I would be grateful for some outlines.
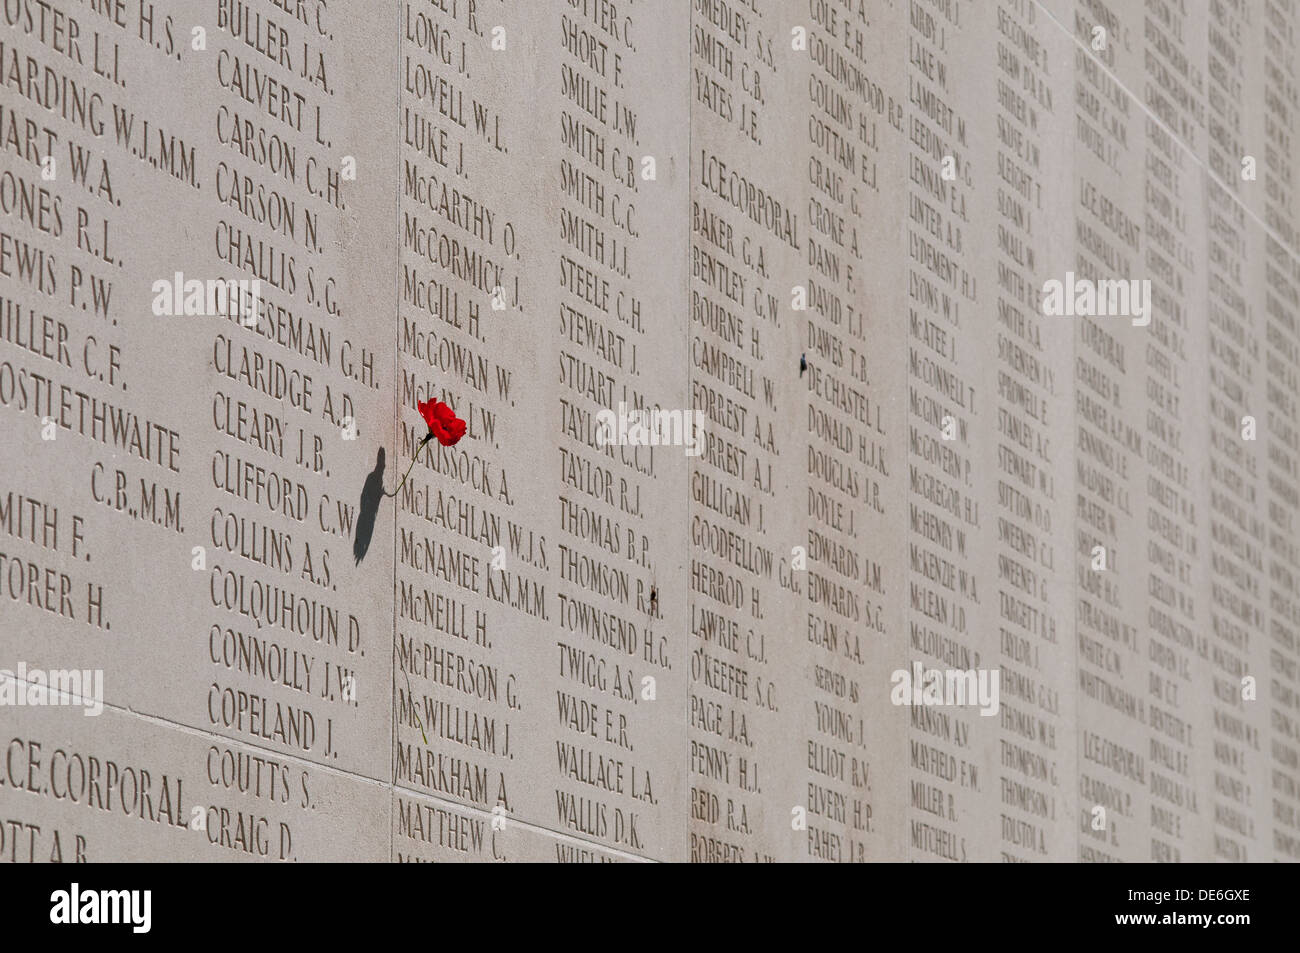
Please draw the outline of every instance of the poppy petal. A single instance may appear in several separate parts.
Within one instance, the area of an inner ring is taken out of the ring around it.
[[[417,408],[421,416],[432,431],[435,419],[435,410],[433,401],[426,401],[417,403]]]

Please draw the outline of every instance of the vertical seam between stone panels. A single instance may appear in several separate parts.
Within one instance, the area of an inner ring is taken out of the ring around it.
[[[1081,783],[1083,774],[1081,702],[1082,692],[1079,687],[1081,656],[1077,626],[1077,620],[1080,591],[1077,564],[1071,571],[1070,623],[1073,646],[1074,669],[1071,684],[1074,706],[1074,724],[1075,768],[1071,795],[1075,848],[1071,863],[1080,864],[1084,836],[1080,812],[1084,808]],[[1079,165],[1076,133],[1071,139],[1070,156],[1070,186],[1072,191],[1078,188]],[[1068,260],[1073,257],[1077,242],[1074,237],[1077,228],[1078,214],[1071,199],[1070,206],[1072,213],[1068,220],[1072,233],[1066,243]],[[1067,551],[1073,540],[1077,540],[1082,520],[1078,513],[1078,507],[1071,502],[1069,526],[1071,533],[1067,540]],[[1069,336],[1071,348],[1070,375],[1076,374],[1077,330]],[[1079,423],[1078,411],[1070,412],[1070,426],[1075,436],[1070,442],[1072,451],[1077,443]],[[1072,405],[1078,386],[1078,382],[1071,376],[1065,380]],[[1072,59],[1068,73],[1071,89],[1078,82]],[[1070,470],[1076,493],[1078,479],[1071,465]],[[1071,464],[1077,464],[1077,451],[1070,455]],[[1048,21],[1064,27],[1048,14]],[[1073,559],[1077,562],[1078,555],[1075,551]]]
[[[395,29],[396,39],[394,61],[395,99],[394,124],[394,180],[395,212],[393,237],[394,243],[394,360],[392,429],[394,452],[394,475],[398,467],[397,456],[401,427],[399,395],[401,340],[401,278],[400,243],[397,238],[401,233],[401,127],[402,123],[401,100],[401,56],[403,37],[400,5],[395,5]],[[396,693],[397,689],[396,668],[398,663],[397,630],[397,525],[399,498],[395,493],[393,507],[391,580],[389,590],[392,607],[392,633],[391,637],[389,747],[390,763],[386,777],[388,796],[389,863],[393,862],[395,849],[393,813],[396,796],[396,767],[398,736]]]
[[[685,45],[687,117],[686,128],[687,149],[683,167],[687,181],[681,225],[683,236],[683,314],[685,318],[683,331],[684,357],[687,369],[685,391],[688,407],[692,402],[693,370],[689,359],[691,327],[690,218],[693,178],[690,170],[693,157],[694,98],[691,83],[693,8],[689,0],[683,0],[686,7],[685,28]],[[690,626],[688,621],[682,654],[684,687],[683,694],[682,723],[684,727],[684,747],[680,754],[685,768],[685,782],[683,794],[686,800],[683,851],[683,862],[690,863],[691,828],[690,759],[691,729],[690,707],[693,687],[690,672]],[[684,485],[686,518],[683,522],[682,552],[688,557],[685,562],[688,615],[692,612],[690,590],[690,538],[689,531],[691,507],[690,489],[693,461],[688,455]]]
[[[1109,67],[1084,43],[1044,6],[1042,0],[1034,0],[1035,5],[1042,11],[1049,21],[1062,30],[1084,54],[1093,60],[1096,64],[1137,107],[1182,149],[1203,172],[1208,182],[1213,180],[1241,208],[1245,215],[1256,223],[1294,259],[1300,261],[1300,252],[1293,248],[1270,226],[1245,204],[1232,188],[1226,183],[1194,152],[1190,146],[1121,81]]]

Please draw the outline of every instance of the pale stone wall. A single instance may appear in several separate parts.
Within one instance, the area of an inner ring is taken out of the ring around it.
[[[5,3],[0,38],[0,666],[1,670],[0,853],[7,860],[923,861],[1290,860],[1300,857],[1300,679],[1297,180],[1296,11],[1286,4],[1134,4],[1076,0],[529,0],[186,0]],[[624,405],[701,414],[699,446],[603,445],[597,415]],[[159,314],[178,281],[259,281],[255,327],[233,314]],[[895,673],[918,667],[998,680],[985,705],[897,704]],[[1045,282],[1138,281],[1128,314],[1095,314],[1043,312]],[[425,431],[416,403],[444,399],[469,425],[455,448],[426,447],[396,499],[390,497]],[[41,704],[44,673],[76,669],[104,708]]]

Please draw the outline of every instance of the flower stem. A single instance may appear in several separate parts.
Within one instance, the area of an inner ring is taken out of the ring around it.
[[[406,472],[393,492],[384,494],[391,497],[396,496],[404,484],[420,453],[432,437],[432,432],[424,437],[414,454]]]

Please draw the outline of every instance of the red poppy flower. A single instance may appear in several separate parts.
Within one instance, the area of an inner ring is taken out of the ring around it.
[[[437,439],[443,446],[451,446],[457,443],[465,434],[467,427],[465,421],[457,417],[452,409],[444,402],[432,400],[418,403],[417,408],[429,428],[429,436]]]

